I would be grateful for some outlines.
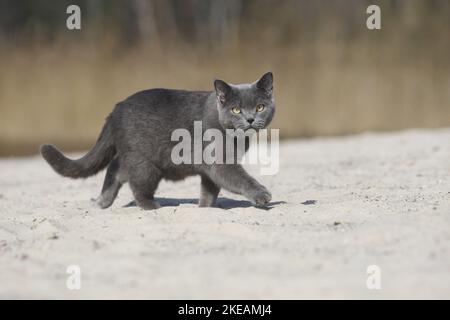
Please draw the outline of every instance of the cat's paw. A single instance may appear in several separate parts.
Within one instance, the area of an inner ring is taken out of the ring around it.
[[[113,201],[109,201],[102,196],[100,196],[96,199],[91,199],[91,200],[97,208],[104,209],[105,209],[111,206]]]
[[[270,202],[272,198],[272,196],[270,192],[265,188],[263,188],[257,192],[253,198],[253,202],[254,202],[256,207],[261,208],[265,208]]]
[[[142,200],[137,202],[138,205],[141,209],[146,210],[154,210],[158,209],[162,207],[158,202],[151,200],[149,200],[145,199],[147,200]]]

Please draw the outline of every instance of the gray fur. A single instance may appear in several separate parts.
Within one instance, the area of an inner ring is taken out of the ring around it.
[[[203,129],[214,128],[221,130],[225,136],[225,129],[229,128],[246,130],[250,128],[258,130],[266,127],[272,120],[275,110],[272,91],[273,77],[270,71],[255,83],[242,85],[233,85],[220,80],[214,81],[215,91],[189,91],[165,89],[152,89],[139,92],[118,103],[107,119],[99,138],[93,148],[83,157],[77,160],[68,159],[52,145],[43,145],[40,150],[43,156],[56,172],[64,176],[74,178],[86,178],[108,167],[101,195],[97,201],[99,207],[106,208],[112,204],[123,184],[128,182],[138,205],[144,209],[155,209],[161,207],[154,200],[154,194],[161,179],[180,180],[193,175],[201,175],[200,206],[213,206],[221,188],[243,195],[260,207],[266,206],[271,200],[271,193],[247,173],[240,164],[174,164],[171,159],[171,150],[178,142],[170,140],[172,131],[179,128],[185,128],[193,135],[194,121],[202,121]],[[257,104],[265,104],[264,112],[255,112]],[[240,106],[241,114],[232,114],[231,109],[235,106]]]

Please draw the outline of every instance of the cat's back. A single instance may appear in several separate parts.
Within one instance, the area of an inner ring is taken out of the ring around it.
[[[108,118],[108,122],[112,125],[113,130],[117,136],[151,135],[165,137],[174,129],[179,128],[187,128],[189,131],[195,121],[202,120],[205,106],[208,99],[212,97],[212,92],[204,91],[193,91],[157,88],[137,92],[117,104],[115,108]]]
[[[175,89],[156,88],[140,91],[130,96],[119,104],[128,105],[145,106],[152,109],[161,108],[168,108],[187,107],[194,108],[203,105],[207,98],[211,95],[211,91],[192,91]]]

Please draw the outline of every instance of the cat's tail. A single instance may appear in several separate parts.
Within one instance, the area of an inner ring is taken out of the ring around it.
[[[53,145],[45,144],[40,147],[40,151],[43,157],[57,173],[63,176],[73,178],[85,178],[93,175],[105,168],[114,157],[116,153],[116,149],[114,145],[110,125],[106,123],[95,145],[86,155],[81,158],[76,160],[72,160],[66,157]]]

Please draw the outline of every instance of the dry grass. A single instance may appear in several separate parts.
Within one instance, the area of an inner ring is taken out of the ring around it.
[[[212,89],[212,78],[219,77],[234,83],[252,81],[269,69],[275,73],[275,91],[278,109],[273,128],[280,128],[281,137],[345,134],[370,130],[392,130],[413,127],[437,127],[450,125],[450,71],[448,39],[443,42],[435,42],[436,47],[406,48],[399,35],[380,38],[379,34],[367,32],[363,37],[345,43],[325,36],[314,41],[289,45],[267,47],[248,42],[214,50],[180,44],[124,49],[112,44],[87,42],[77,44],[60,41],[48,46],[2,47],[0,53],[0,155],[36,153],[39,144],[46,142],[56,143],[66,149],[80,149],[88,147],[97,137],[104,119],[116,102],[139,90],[154,87],[164,87],[194,89]]]

